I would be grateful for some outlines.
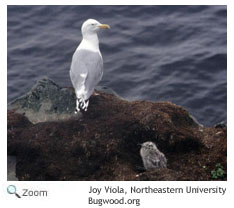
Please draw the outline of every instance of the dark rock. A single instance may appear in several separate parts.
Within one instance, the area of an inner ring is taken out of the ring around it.
[[[17,181],[18,179],[17,180],[15,173],[16,175],[16,157],[12,156],[8,156],[7,159],[7,180],[10,181]]]
[[[68,119],[74,117],[79,118],[80,114],[76,115],[74,114],[75,106],[75,96],[73,88],[62,88],[55,83],[51,80],[47,78],[43,78],[35,84],[35,86],[25,95],[15,100],[8,104],[8,110],[13,109],[17,112],[23,114],[33,123],[57,120],[63,120]]]
[[[8,110],[7,115],[8,120],[7,127],[8,130],[16,128],[25,128],[32,124],[31,123],[24,115],[17,113],[15,113],[15,110]]]
[[[226,128],[227,126],[226,122],[224,121],[219,123],[218,123],[213,126],[216,128]]]
[[[7,132],[8,144],[7,142],[8,147],[12,147],[10,148],[8,148],[8,155],[17,155],[18,150],[21,151],[21,145],[23,145],[20,138],[21,138],[20,135],[25,128],[26,130],[29,126],[33,125],[32,124],[25,116],[15,112],[14,110],[9,110],[7,113],[7,121],[8,119],[7,126]]]
[[[13,111],[8,111],[8,125],[15,127],[8,129],[8,152],[17,156],[17,160],[16,173],[19,180],[212,180],[210,172],[217,163],[221,163],[226,171],[226,129],[208,128],[203,127],[196,122],[184,108],[168,102],[158,102],[158,103],[143,101],[128,102],[110,93],[98,91],[98,95],[91,96],[88,111],[83,113],[82,117],[70,117],[69,119],[57,121],[49,121],[32,124],[23,116],[19,121],[19,125],[13,124],[16,116],[17,119],[20,115]],[[168,162],[168,168],[159,169],[152,171],[144,171],[142,161],[139,152],[141,147],[137,144],[149,141],[154,142],[167,158]],[[74,105],[72,103],[68,104],[69,114],[73,112],[75,107],[74,92],[69,90],[71,94]],[[55,83],[54,93],[60,92],[63,88],[58,87]],[[65,106],[58,111],[64,113]],[[30,105],[30,109],[40,109]],[[65,105],[67,102],[61,101]],[[227,180],[225,176],[222,180]],[[50,102],[54,105],[51,98]],[[17,136],[11,136],[17,134]]]

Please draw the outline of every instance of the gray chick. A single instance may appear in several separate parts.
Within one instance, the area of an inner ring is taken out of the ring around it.
[[[158,168],[166,168],[167,166],[167,160],[164,154],[159,151],[156,145],[152,142],[146,142],[141,145],[140,154],[142,158],[144,166],[146,170],[150,170]]]

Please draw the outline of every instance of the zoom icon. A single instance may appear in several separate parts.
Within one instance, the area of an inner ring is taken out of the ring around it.
[[[21,198],[21,196],[17,193],[16,186],[14,185],[9,185],[7,188],[7,192],[10,194],[14,194],[16,197]]]

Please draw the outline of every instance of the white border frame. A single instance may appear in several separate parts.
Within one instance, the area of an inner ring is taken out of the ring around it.
[[[89,196],[88,194],[89,186],[94,186],[103,187],[104,185],[119,186],[127,189],[131,186],[135,185],[141,187],[147,186],[160,187],[183,187],[187,186],[214,187],[219,186],[228,188],[226,194],[223,196],[216,194],[166,194],[154,195],[150,194],[132,195],[127,196],[128,198],[141,197],[141,207],[157,207],[161,205],[164,207],[174,206],[175,207],[203,207],[207,206],[212,207],[231,207],[230,202],[233,204],[234,193],[233,174],[233,153],[232,149],[233,145],[233,131],[231,127],[233,126],[232,115],[234,115],[232,107],[233,101],[231,90],[233,89],[233,75],[234,71],[233,66],[233,36],[234,38],[233,30],[234,10],[232,1],[224,0],[182,0],[178,1],[169,0],[165,1],[161,0],[155,1],[146,0],[142,1],[124,0],[97,1],[71,0],[1,0],[0,5],[0,24],[1,28],[0,37],[1,42],[0,53],[1,72],[0,81],[1,85],[0,114],[1,123],[0,156],[1,161],[0,166],[0,201],[7,203],[6,207],[11,207],[15,206],[20,207],[39,207],[43,206],[48,207],[50,206],[63,207],[70,205],[77,207],[88,207],[87,201]],[[227,5],[228,13],[228,41],[227,50],[228,58],[227,62],[228,66],[228,109],[227,113],[228,117],[227,121],[228,127],[228,181],[212,181],[202,182],[198,181],[190,182],[185,181],[171,182],[164,181],[154,182],[119,182],[117,181],[103,182],[98,181],[92,182],[30,182],[18,181],[13,183],[7,181],[7,122],[6,118],[7,106],[7,5],[99,5],[105,5],[192,5]],[[49,197],[45,198],[30,198],[19,199],[6,193],[6,187],[12,183],[21,188],[42,189],[47,189],[49,192]],[[119,198],[121,195],[112,194],[114,195],[103,195],[99,198],[108,197]],[[136,207],[134,206],[113,205],[101,207],[111,207],[115,208],[120,207]],[[91,207],[99,207],[93,205]],[[98,196],[93,197],[98,198]]]

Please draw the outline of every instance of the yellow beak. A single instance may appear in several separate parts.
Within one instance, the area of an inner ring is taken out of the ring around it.
[[[103,29],[110,29],[110,26],[107,24],[101,24],[99,27]]]

